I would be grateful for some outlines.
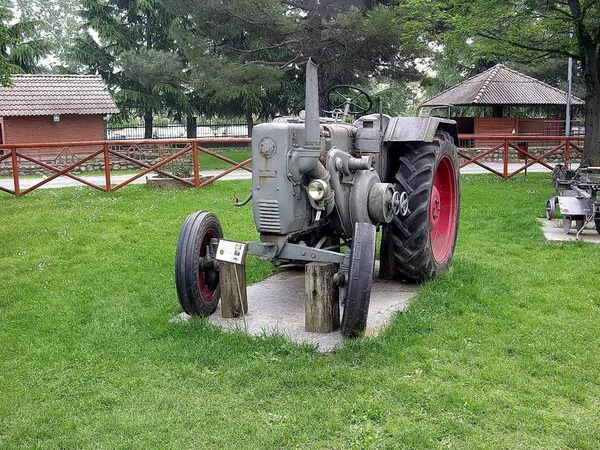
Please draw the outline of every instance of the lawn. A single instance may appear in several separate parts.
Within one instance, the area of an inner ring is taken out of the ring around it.
[[[248,192],[250,181],[224,182],[200,190],[152,191],[133,185],[109,195],[86,187],[37,191],[21,198],[0,194],[0,272],[0,449],[35,448],[330,448],[449,448],[472,449],[599,448],[600,435],[600,296],[598,287],[600,248],[587,243],[546,243],[537,223],[552,192],[548,175],[536,174],[507,181],[486,174],[463,177],[462,218],[453,272],[424,285],[408,312],[398,315],[391,326],[377,338],[352,341],[332,355],[321,355],[310,346],[298,346],[277,338],[256,338],[224,333],[200,319],[184,326],[167,322],[180,311],[174,287],[173,267],[177,236],[187,214],[203,208],[218,213],[227,238],[256,239],[250,207],[233,208],[233,191]],[[249,279],[254,282],[272,272],[270,264],[253,259],[248,266]]]

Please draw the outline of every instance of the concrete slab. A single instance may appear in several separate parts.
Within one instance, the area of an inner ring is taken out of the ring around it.
[[[568,234],[564,232],[562,219],[556,219],[550,220],[543,218],[538,218],[538,220],[542,226],[542,229],[547,240],[560,242],[567,241],[573,241],[577,240],[576,231],[574,228]],[[596,244],[600,244],[600,234],[596,231],[594,222],[593,222],[585,227],[579,235],[579,240]]]
[[[239,330],[255,336],[266,335],[280,335],[295,342],[316,345],[319,351],[331,352],[345,340],[339,331],[328,333],[313,333],[305,331],[304,324],[305,295],[304,288],[304,269],[294,270],[289,269],[278,273],[258,283],[248,286],[248,312],[244,318],[226,319],[221,317],[220,306],[208,321],[227,331]],[[365,335],[373,336],[390,323],[395,313],[405,310],[417,291],[417,286],[381,279],[375,275],[372,291]],[[191,317],[182,313],[170,320],[174,322],[186,323]],[[374,271],[378,274],[378,262]]]

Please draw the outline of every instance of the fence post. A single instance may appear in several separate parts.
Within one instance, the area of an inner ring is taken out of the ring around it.
[[[568,137],[566,138],[565,149],[565,165],[564,163],[565,169],[569,169],[570,163],[570,138]]]
[[[107,192],[111,192],[112,190],[110,167],[110,157],[108,149],[108,145],[106,142],[103,144],[104,156],[105,176],[106,188]]]
[[[509,153],[509,149],[508,138],[505,137],[504,141],[503,158],[503,175],[504,179],[508,179],[508,169]]]
[[[20,190],[19,175],[19,171],[17,155],[16,147],[11,147],[11,155],[13,174],[14,189],[15,195],[17,197],[21,195]]]
[[[195,187],[199,187],[200,185],[199,165],[198,144],[197,140],[194,140],[193,143],[193,150],[192,148],[193,154],[194,176],[194,181]]]

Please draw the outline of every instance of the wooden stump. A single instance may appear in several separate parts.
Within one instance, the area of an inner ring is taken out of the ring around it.
[[[247,313],[248,309],[246,283],[246,279],[245,266],[221,261],[219,263],[220,288],[221,292],[221,313],[223,318],[230,318],[239,317]]]
[[[380,251],[380,261],[379,278],[393,280],[395,279],[395,274],[394,267],[395,263],[393,251],[392,234],[392,229],[390,225],[384,225],[382,228],[382,235]]]
[[[305,314],[305,329],[310,332],[327,333],[336,330],[340,324],[339,301],[338,288],[333,281],[333,277],[336,272],[336,268],[334,264],[330,263],[315,263],[306,264],[305,275],[305,289],[306,293]]]

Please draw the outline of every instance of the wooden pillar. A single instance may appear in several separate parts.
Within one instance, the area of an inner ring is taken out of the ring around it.
[[[333,281],[333,277],[336,272],[336,266],[332,263],[321,263],[315,262],[306,265],[305,274],[305,289],[306,293],[305,314],[305,329],[310,332],[327,333],[336,330],[340,324],[339,301],[338,288]]]
[[[239,317],[247,313],[248,309],[246,283],[245,265],[235,264],[222,261],[219,261],[219,271],[221,295],[221,309],[222,317],[227,318]]]

